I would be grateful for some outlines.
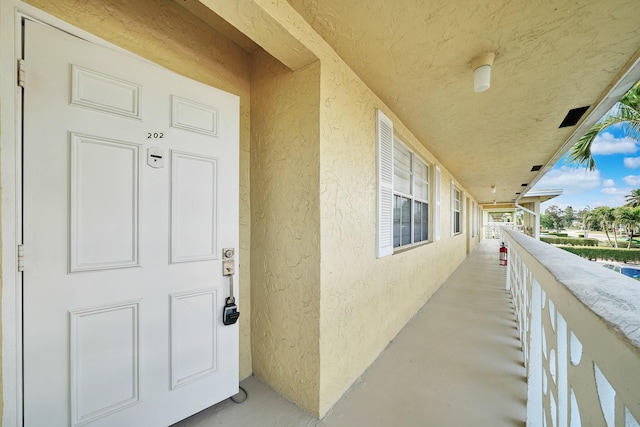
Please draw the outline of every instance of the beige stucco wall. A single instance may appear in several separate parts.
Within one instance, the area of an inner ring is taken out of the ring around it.
[[[450,237],[450,175],[442,166],[442,222],[441,241],[417,247],[380,259],[375,259],[377,214],[376,207],[376,108],[383,109],[394,122],[394,132],[423,159],[433,166],[437,161],[367,87],[340,61],[326,60],[322,62],[321,121],[321,166],[320,170],[321,230],[321,338],[321,387],[319,413],[323,415],[362,373],[465,257],[466,236]]]
[[[251,375],[250,326],[250,276],[249,272],[250,250],[249,157],[250,124],[249,120],[250,70],[250,56],[227,39],[171,1],[155,0],[103,0],[97,1],[75,0],[27,0],[28,3],[71,24],[167,68],[193,79],[240,96],[240,264],[240,297],[239,304],[242,315],[240,319],[240,378]]]
[[[466,256],[466,235],[450,237],[450,174],[442,166],[442,240],[405,251],[379,260],[375,258],[376,212],[376,160],[375,109],[380,108],[394,120],[397,134],[425,160],[433,165],[438,162],[385,105],[342,61],[286,2],[261,3],[253,10],[239,10],[238,22],[253,30],[263,26],[282,28],[285,38],[292,34],[318,61],[295,72],[289,71],[261,51],[254,53],[252,81],[252,144],[251,148],[252,244],[252,324],[254,372],[287,397],[319,417],[325,414]],[[274,35],[269,31],[265,36],[267,46]],[[249,2],[242,7],[252,8]]]
[[[319,146],[319,64],[315,63],[295,72],[289,70],[262,50],[258,50],[253,57],[251,106],[252,114],[251,174],[252,226],[252,310],[253,368],[256,375],[309,412],[317,414],[319,386],[320,267]]]

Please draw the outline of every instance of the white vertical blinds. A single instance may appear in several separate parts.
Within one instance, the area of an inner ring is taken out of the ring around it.
[[[429,202],[429,167],[420,160],[414,157],[414,198],[427,202]]]
[[[411,161],[412,157],[410,151],[400,143],[396,143],[394,146],[394,157],[393,161],[394,167],[393,169],[394,177],[393,187],[395,191],[406,194],[411,194],[411,172],[412,168]]]

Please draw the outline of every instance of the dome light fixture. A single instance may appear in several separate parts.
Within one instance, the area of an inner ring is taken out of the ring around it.
[[[491,76],[491,70],[495,57],[495,53],[491,52],[487,52],[476,57],[471,61],[471,65],[474,75],[474,91],[477,93],[483,92],[489,89]]]

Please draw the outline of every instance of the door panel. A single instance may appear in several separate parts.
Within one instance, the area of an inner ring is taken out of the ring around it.
[[[116,141],[76,134],[70,134],[71,149],[70,172],[71,176],[70,189],[70,272],[85,271],[109,268],[118,268],[138,265],[138,206],[139,146],[121,141]],[[94,242],[103,242],[99,246]]]
[[[26,85],[24,93],[23,235],[27,265],[23,274],[24,352],[24,413],[26,426],[154,426],[169,425],[238,392],[238,325],[223,326],[221,312],[229,292],[227,278],[222,276],[221,248],[238,247],[238,97],[193,81],[146,62],[85,41],[45,25],[25,21],[25,43]]]
[[[205,290],[201,291],[178,293],[171,295],[171,345],[172,375],[171,388],[174,389],[215,371],[217,367],[217,350],[216,330],[213,326],[218,316],[216,290]]]
[[[139,328],[138,319],[140,302],[136,301],[122,304],[98,307],[86,310],[70,311],[70,369],[71,409],[72,425],[84,422],[118,411],[140,401],[139,390]]]
[[[173,263],[212,259],[217,257],[216,244],[217,231],[216,226],[216,159],[171,151],[171,219],[171,259]]]

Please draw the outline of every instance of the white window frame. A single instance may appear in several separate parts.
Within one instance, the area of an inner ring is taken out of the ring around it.
[[[434,240],[438,242],[441,238],[441,173],[440,169],[437,164],[435,167],[435,175],[434,192],[435,196],[434,219]]]
[[[409,168],[407,171],[409,178],[409,192],[404,192],[394,187],[393,193],[394,205],[394,240],[393,245],[395,250],[405,249],[412,246],[419,245],[430,242],[432,238],[430,225],[431,221],[431,165],[421,159],[418,155],[399,139],[394,137],[394,160],[396,150],[405,152],[409,157]],[[402,230],[401,225],[396,225],[396,221],[397,217],[395,205],[398,197],[408,200],[410,207],[409,230],[409,242],[403,244],[401,241],[402,237],[402,231],[399,235],[395,234],[397,230]],[[418,240],[415,237],[416,203],[422,203],[421,209],[426,208],[427,221],[426,224],[426,238]],[[422,181],[427,185],[426,197],[417,197],[417,187],[416,183],[418,179],[417,172],[417,166],[419,162],[426,170],[426,176]],[[394,184],[396,181],[396,176],[397,168],[394,162]],[[400,240],[399,245],[396,241],[396,237]]]
[[[456,186],[453,180],[451,182],[451,236],[462,234],[462,226],[463,220],[462,215],[463,211],[462,206],[462,192]],[[458,214],[457,217],[457,224],[456,221],[456,213]]]
[[[468,202],[466,194],[466,192],[462,192],[461,199],[461,233],[464,234],[467,232],[467,206]]]
[[[477,214],[477,208],[476,201],[472,199],[471,204],[471,213],[472,217],[471,218],[472,224],[472,228],[471,233],[472,237],[476,237],[478,233]]]

